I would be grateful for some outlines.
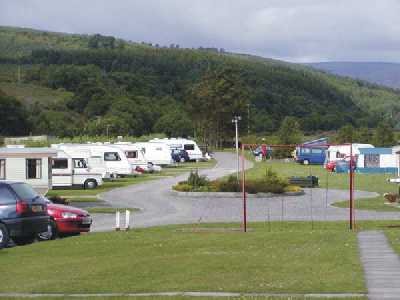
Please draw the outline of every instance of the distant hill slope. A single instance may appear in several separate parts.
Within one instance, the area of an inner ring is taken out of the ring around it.
[[[243,118],[241,124],[246,130],[249,123],[252,133],[269,132],[276,130],[287,115],[297,118],[305,131],[334,130],[348,123],[358,126],[374,126],[383,118],[392,118],[396,124],[400,111],[400,92],[363,81],[333,75],[302,65],[249,55],[222,52],[208,49],[180,49],[175,47],[165,48],[126,41],[107,36],[67,34],[0,26],[0,89],[23,102],[31,109],[33,133],[49,133],[57,135],[70,135],[78,133],[104,134],[106,127],[115,130],[114,134],[130,134],[137,135],[170,129],[175,126],[175,132],[193,132],[193,126],[201,133],[215,134],[218,139],[222,136],[231,136],[232,125],[231,120],[233,114],[241,114]],[[225,133],[215,132],[216,127]],[[211,117],[213,123],[205,122]]]
[[[306,64],[314,68],[325,71],[330,72],[337,75],[350,77],[355,79],[359,79],[393,88],[400,89],[400,63],[391,63],[369,62],[321,62],[319,63],[312,63]]]

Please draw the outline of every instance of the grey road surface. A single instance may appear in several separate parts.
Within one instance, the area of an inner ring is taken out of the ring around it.
[[[115,207],[134,207],[142,210],[132,215],[131,220],[134,227],[146,227],[159,225],[197,223],[222,222],[240,222],[242,218],[242,200],[238,198],[218,198],[206,197],[202,198],[176,197],[171,191],[171,187],[178,182],[187,178],[187,173],[176,177],[152,181],[128,187],[116,189],[101,195],[101,197]],[[270,198],[258,198],[248,199],[248,221],[283,220],[347,220],[349,214],[348,209],[338,208],[329,205],[335,202],[348,199],[348,191],[329,189],[306,189],[304,195],[298,196],[278,196]],[[215,157],[218,162],[214,168],[207,170],[202,170],[200,173],[214,179],[235,172],[236,164],[235,155],[231,153],[216,153]],[[92,231],[108,231],[113,229],[115,225],[115,215],[93,215],[93,220]],[[356,211],[356,218],[360,220],[399,219],[400,213],[392,212]],[[355,193],[356,198],[362,198],[375,197],[376,193],[357,191]]]

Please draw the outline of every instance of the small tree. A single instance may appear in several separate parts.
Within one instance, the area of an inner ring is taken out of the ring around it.
[[[286,117],[282,122],[277,134],[279,143],[285,145],[293,144],[298,144],[302,142],[303,133],[300,128],[298,121],[293,117]],[[275,156],[282,157],[289,157],[293,149],[289,148],[285,149],[279,150],[275,152]]]
[[[348,124],[340,128],[338,131],[336,139],[337,143],[351,143],[355,141],[356,135],[356,131],[352,125]]]

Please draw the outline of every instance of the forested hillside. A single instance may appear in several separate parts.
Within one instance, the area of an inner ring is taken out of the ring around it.
[[[278,129],[285,115],[297,118],[303,130],[310,132],[337,129],[346,124],[373,127],[385,116],[381,107],[387,109],[379,95],[383,95],[392,101],[390,109],[399,105],[400,95],[390,90],[328,75],[308,69],[274,61],[244,57],[223,52],[200,49],[180,49],[176,47],[166,48],[131,43],[99,35],[88,36],[68,35],[18,29],[0,28],[0,90],[0,104],[13,99],[24,104],[17,108],[22,110],[20,117],[29,115],[26,126],[19,131],[3,126],[4,120],[0,120],[0,135],[10,135],[28,133],[40,134],[44,133],[62,136],[85,134],[104,134],[107,128],[112,135],[139,135],[162,131],[168,135],[194,135],[213,141],[222,141],[232,134],[232,115],[242,115],[242,130],[249,128],[251,133],[269,133]],[[378,105],[370,105],[375,101]]]

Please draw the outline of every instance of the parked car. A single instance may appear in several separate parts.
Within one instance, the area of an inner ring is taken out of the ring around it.
[[[172,158],[174,161],[175,162],[186,162],[190,161],[190,158],[188,152],[186,150],[178,149],[173,149],[171,153]]]
[[[47,204],[45,200],[31,188],[28,184],[20,182],[0,181],[0,249],[7,246],[10,238],[18,245],[28,244],[34,241],[38,233],[45,231],[50,218],[47,214]]]
[[[51,240],[56,238],[60,236],[78,235],[83,232],[89,232],[92,223],[92,219],[90,215],[87,211],[77,208],[70,206],[60,204],[56,204],[52,202],[46,198],[48,215],[51,216],[47,226],[47,229],[37,235],[39,240]]]

